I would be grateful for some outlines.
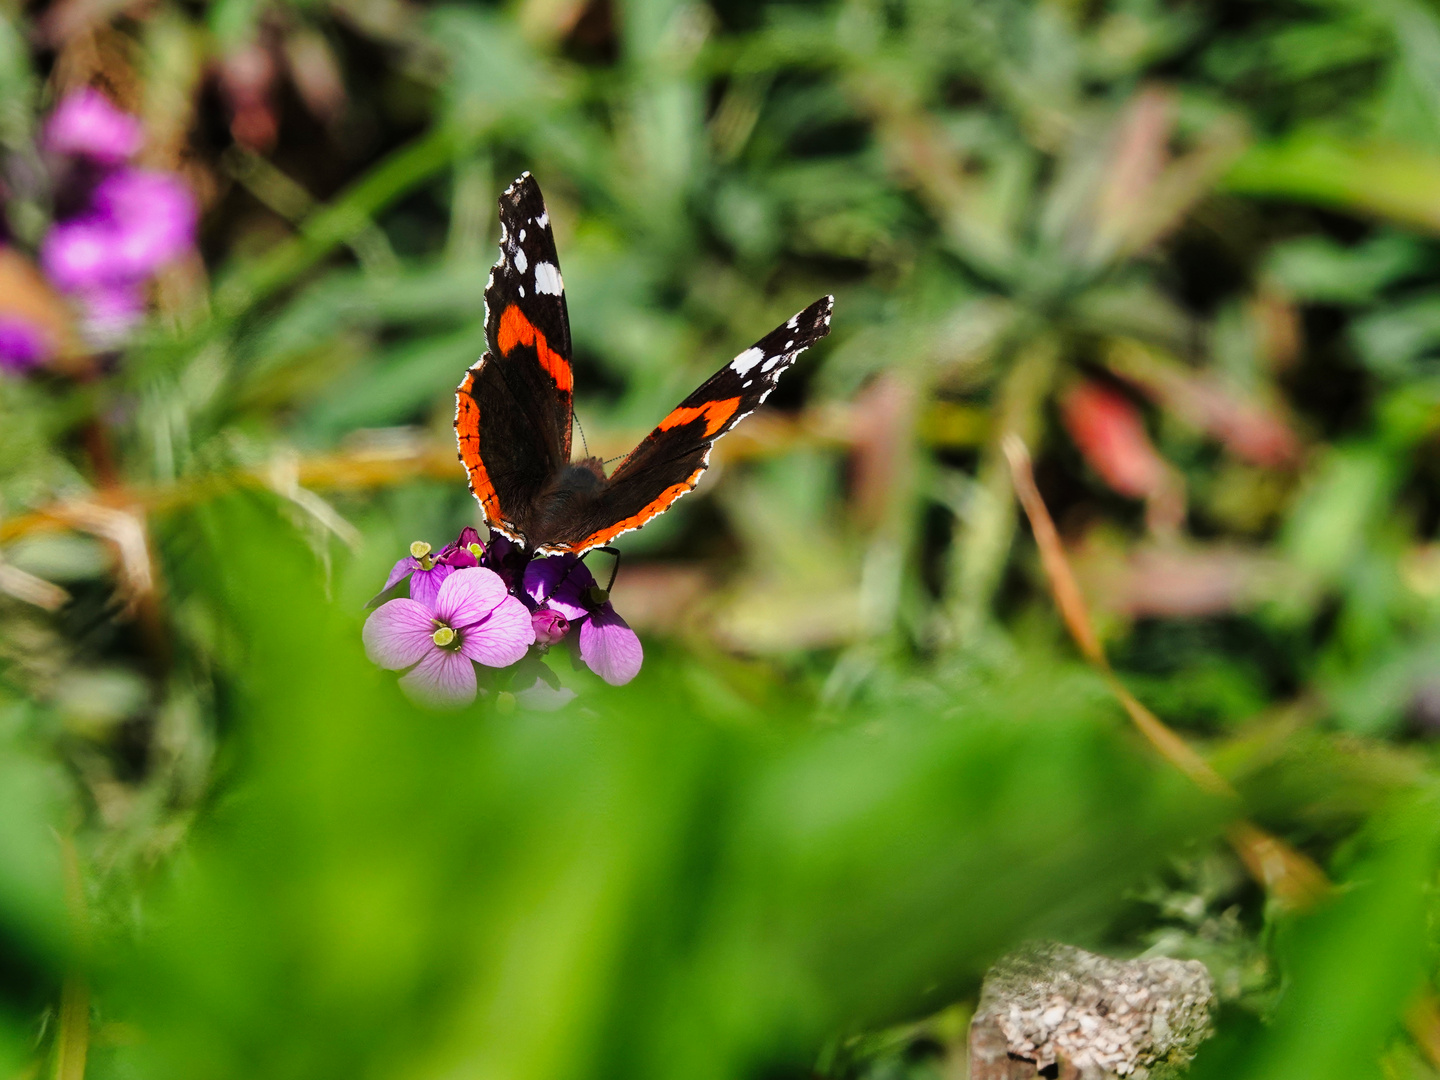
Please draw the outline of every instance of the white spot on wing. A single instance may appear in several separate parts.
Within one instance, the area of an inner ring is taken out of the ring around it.
[[[728,366],[738,374],[744,376],[757,364],[766,357],[763,351],[755,346],[738,355]]]
[[[523,250],[517,247],[512,254],[515,266],[519,273],[524,274],[528,267],[528,259]],[[522,241],[523,239],[523,229],[522,231]]]
[[[523,285],[518,286],[518,290],[520,298],[524,298],[526,294],[525,289]]]
[[[762,367],[762,371],[768,373],[778,365],[786,361],[790,358],[789,354],[781,354],[770,358]]]
[[[557,267],[553,264],[546,262],[537,263],[534,270],[535,282],[536,293],[546,293],[552,295],[561,295],[563,291],[563,281]]]
[[[798,327],[798,314],[789,319],[786,324],[787,328],[793,330]]]
[[[535,224],[542,228],[548,227],[548,211],[542,211],[538,218],[533,219]]]
[[[519,232],[519,240],[523,243],[526,238],[526,230],[522,227]]]

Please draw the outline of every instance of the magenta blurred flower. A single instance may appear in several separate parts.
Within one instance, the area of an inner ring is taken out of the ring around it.
[[[481,566],[453,570],[441,584],[432,606],[408,598],[393,599],[374,611],[364,625],[363,638],[368,657],[383,668],[408,671],[399,682],[409,695],[426,704],[454,707],[469,703],[476,696],[477,684],[473,662],[499,668],[522,660],[535,637],[528,610],[520,600],[508,595],[499,576]]]
[[[39,326],[15,314],[0,315],[0,370],[15,372],[24,372],[41,364],[53,354],[53,347],[48,334]]]
[[[73,293],[114,283],[113,260],[109,257],[114,245],[111,224],[92,215],[55,224],[42,242],[39,259],[47,276],[62,291]]]
[[[535,644],[542,646],[549,646],[559,643],[568,634],[570,627],[569,620],[560,612],[548,607],[542,607],[532,614],[532,622],[535,632]]]
[[[581,660],[608,683],[619,686],[629,682],[638,674],[643,661],[643,649],[637,635],[614,610],[606,590],[600,588],[586,566],[573,556],[557,556],[532,560],[524,571],[524,590],[536,604],[546,605],[579,626],[579,648]]]
[[[94,190],[91,209],[83,215],[56,224],[42,242],[40,256],[46,274],[62,292],[77,293],[141,283],[185,252],[194,244],[197,216],[196,201],[178,177],[173,174],[126,168],[104,177]]]
[[[144,134],[138,118],[119,110],[100,91],[87,87],[67,95],[51,114],[45,124],[42,137],[43,147],[52,153],[85,158],[103,165],[117,165],[133,156],[143,144]]]
[[[115,258],[127,277],[146,278],[187,252],[194,244],[199,210],[193,195],[177,174],[137,169],[122,169],[104,178],[93,192],[93,205],[96,213],[114,223],[116,242]]]

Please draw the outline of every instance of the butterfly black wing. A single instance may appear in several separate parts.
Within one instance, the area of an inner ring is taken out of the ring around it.
[[[536,497],[570,461],[573,412],[572,348],[564,288],[548,213],[538,185],[527,171],[500,196],[501,257],[493,267],[485,291],[487,352],[467,373],[457,389],[456,429],[460,455],[489,527],[524,544]]]
[[[714,443],[763,402],[798,355],[829,333],[834,298],[826,295],[746,349],[672,410],[635,450],[629,454],[596,494],[536,549],[539,554],[577,553],[609,543],[621,534],[641,527],[695,487],[709,460]]]

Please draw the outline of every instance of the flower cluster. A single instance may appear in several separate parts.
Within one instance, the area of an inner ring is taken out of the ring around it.
[[[139,119],[117,109],[102,93],[86,87],[65,97],[46,121],[41,140],[57,217],[39,245],[39,262],[50,284],[76,304],[83,338],[94,349],[118,347],[144,317],[146,286],[158,271],[194,247],[198,211],[195,199],[177,174],[140,168],[131,163],[145,139]],[[41,327],[9,313],[0,319],[0,367],[18,372],[39,365],[53,355],[56,345]]]
[[[532,677],[533,685],[519,687],[518,699],[543,707],[562,703],[572,695],[558,688],[549,669],[534,661],[537,655],[573,636],[582,662],[607,682],[619,686],[636,677],[643,660],[643,650],[636,634],[615,611],[608,595],[581,560],[571,555],[533,558],[506,538],[497,536],[484,544],[475,529],[466,527],[455,541],[435,553],[429,544],[419,540],[391,570],[385,592],[408,580],[409,597],[388,600],[370,615],[362,633],[368,657],[383,668],[406,671],[400,684],[411,696],[427,704],[458,707],[473,700],[479,688],[474,664],[492,668],[516,667],[517,682]]]

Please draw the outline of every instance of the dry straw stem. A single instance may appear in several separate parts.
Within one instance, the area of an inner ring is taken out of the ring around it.
[[[292,499],[308,490],[353,491],[382,488],[425,479],[460,482],[461,474],[453,444],[416,437],[329,454],[302,457],[280,452],[264,466],[186,479],[174,484],[104,488],[82,498],[64,500],[0,521],[0,544],[36,533],[77,530],[112,539],[121,520],[115,514],[143,515],[188,507],[233,490],[270,488]],[[740,430],[719,444],[717,462],[726,463],[773,456],[801,446],[843,451],[852,448],[858,413],[854,406],[832,404],[809,409],[796,418],[763,412],[751,418]],[[940,409],[935,416],[933,444],[969,445],[984,435],[984,428],[970,416]],[[606,452],[624,455],[639,439],[633,432],[591,434],[591,445]],[[336,526],[338,534],[353,539],[344,526]]]
[[[1100,672],[1135,725],[1163,757],[1203,789],[1216,794],[1239,798],[1233,787],[1209,763],[1138,700],[1117,677],[1106,658],[1054,524],[1035,483],[1030,455],[1023,440],[1011,433],[1002,443],[1016,495],[1029,518],[1053,597],[1070,634],[1087,660]],[[1311,860],[1281,840],[1243,820],[1230,827],[1227,837],[1249,872],[1284,909],[1298,911],[1314,906],[1331,888],[1322,870]]]

